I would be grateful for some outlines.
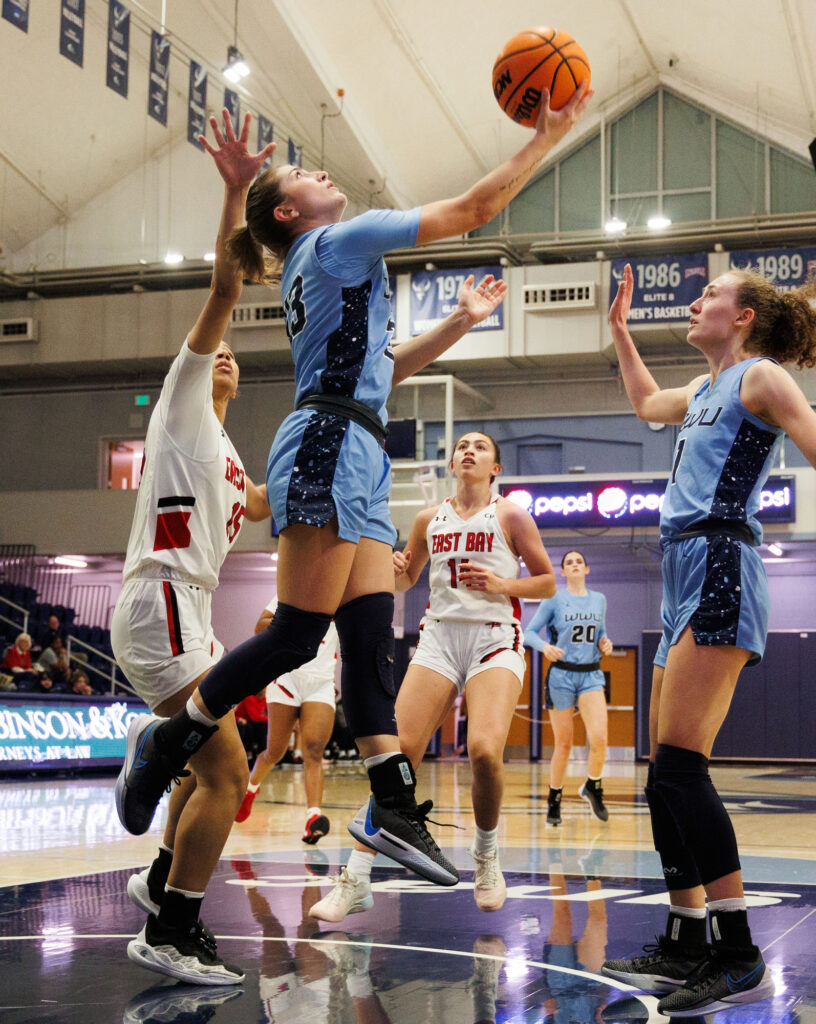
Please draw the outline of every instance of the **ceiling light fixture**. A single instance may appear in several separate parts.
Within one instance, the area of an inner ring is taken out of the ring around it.
[[[781,546],[773,542],[768,544],[768,549],[771,554],[778,558],[784,556],[784,550]]]
[[[182,254],[170,251],[168,251],[164,257],[164,263],[170,265],[176,265],[182,262],[184,258]]]
[[[652,230],[664,230],[671,226],[672,222],[671,219],[662,214],[658,214],[650,217],[647,221],[647,227]]]
[[[627,222],[615,216],[608,220],[604,225],[604,229],[607,234],[620,234],[626,231],[627,226]]]
[[[55,564],[76,568],[87,568],[88,562],[81,558],[73,556],[56,556],[54,559]]]
[[[222,70],[223,76],[233,83],[237,83],[249,75],[250,70],[244,59],[243,55],[238,48],[237,42],[238,38],[238,4],[239,0],[235,0],[234,11],[234,33],[233,44],[228,46],[227,57],[227,62]]]

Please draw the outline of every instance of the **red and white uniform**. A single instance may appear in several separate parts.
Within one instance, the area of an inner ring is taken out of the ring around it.
[[[485,670],[498,667],[509,668],[523,681],[525,667],[522,632],[520,627],[521,607],[518,598],[472,590],[460,583],[458,577],[460,563],[467,561],[488,569],[502,579],[517,579],[520,574],[519,558],[510,549],[496,513],[498,499],[494,496],[488,506],[464,521],[447,498],[439,507],[425,532],[430,561],[429,576],[430,600],[420,626],[420,641],[412,662],[440,672],[456,684],[461,695],[469,678]]]
[[[212,408],[212,371],[215,355],[198,355],[185,342],[167,374],[147,431],[143,469],[123,573],[124,583],[111,623],[111,639],[115,657],[138,694],[153,708],[212,666],[223,655],[223,647],[213,635],[211,625],[211,591],[217,586],[220,568],[241,527],[246,501],[246,475],[236,451]]]
[[[335,671],[339,638],[333,619],[320,645],[316,657],[299,668],[276,679],[266,687],[266,699],[268,703],[278,703],[299,708],[305,702],[319,702],[329,704],[333,709],[336,703],[335,688]],[[277,599],[273,599],[265,609],[274,613],[277,607]]]

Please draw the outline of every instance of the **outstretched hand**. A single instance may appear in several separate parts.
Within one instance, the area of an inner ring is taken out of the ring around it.
[[[542,90],[540,112],[535,127],[536,132],[547,137],[553,145],[566,135],[571,128],[583,114],[590,100],[594,94],[594,90],[590,89],[585,79],[574,92],[567,103],[556,111],[550,107],[550,94],[548,89]]]
[[[249,153],[248,145],[251,114],[246,113],[240,137],[236,138],[229,110],[225,108],[222,112],[225,132],[222,134],[215,116],[209,118],[217,148],[212,147],[204,135],[199,135],[198,139],[206,150],[211,155],[222,178],[228,187],[241,189],[248,186],[260,171],[265,161],[274,151],[276,144],[271,142],[260,152],[254,155]]]
[[[619,284],[616,296],[610,308],[608,316],[610,326],[613,330],[616,328],[625,330],[633,295],[633,276],[631,265],[627,263],[624,269],[623,276]]]
[[[507,291],[507,283],[503,280],[496,280],[493,275],[487,275],[474,287],[475,275],[469,275],[463,283],[458,296],[458,309],[467,314],[475,325],[481,322],[489,316],[505,298]]]

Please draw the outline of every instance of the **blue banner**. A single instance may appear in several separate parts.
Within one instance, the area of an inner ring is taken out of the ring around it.
[[[288,164],[295,166],[302,167],[302,145],[297,147],[291,137],[288,141]]]
[[[61,0],[60,11],[60,53],[79,66],[83,67],[85,18],[85,0]]]
[[[269,143],[273,141],[274,128],[273,123],[263,115],[259,113],[258,121],[257,151],[261,152]],[[264,161],[264,168],[270,167],[272,163],[272,157],[270,156]]]
[[[166,127],[167,120],[170,58],[171,46],[169,38],[152,29],[151,34],[151,41],[147,111],[149,115],[161,124]]]
[[[206,134],[206,115],[207,71],[199,64],[191,59],[190,66],[188,101],[188,128],[187,135],[188,141],[203,151],[203,147],[197,136]]]
[[[26,33],[28,29],[29,0],[2,0],[2,18],[8,21]]]
[[[128,94],[129,62],[129,43],[130,11],[118,0],[110,0],[108,24],[108,34],[106,52],[107,56],[106,85],[126,99]]]
[[[236,137],[240,134],[240,101],[238,93],[225,86],[224,95],[224,107],[229,111]]]
[[[476,284],[485,274],[493,274],[497,280],[502,279],[502,266],[480,266],[472,268],[415,273],[411,275],[410,312],[410,334],[414,336],[423,333],[438,324],[457,308],[459,291],[464,281],[470,274],[474,275]],[[490,316],[474,327],[472,331],[479,331],[503,329],[503,307],[501,304]]]
[[[708,281],[708,258],[706,253],[689,255],[626,259],[614,259],[611,264],[610,293],[610,306],[614,299],[626,264],[631,263],[634,278],[634,288],[629,322],[661,322],[686,320],[689,316],[689,305],[699,297]]]
[[[774,283],[779,291],[786,291],[804,284],[812,274],[816,274],[816,246],[790,249],[738,250],[730,253],[730,269],[750,269],[766,277]]]

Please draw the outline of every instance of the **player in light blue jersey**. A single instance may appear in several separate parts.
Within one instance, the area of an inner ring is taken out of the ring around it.
[[[247,226],[232,236],[229,249],[250,278],[265,280],[271,264],[281,273],[283,304],[296,372],[296,409],[284,421],[272,445],[267,470],[267,497],[281,532],[278,565],[278,610],[268,629],[234,649],[182,712],[163,724],[134,730],[122,775],[124,825],[149,818],[167,783],[216,728],[216,722],[245,696],[313,658],[333,616],[341,642],[343,706],[369,773],[373,796],[349,826],[353,836],[439,884],[454,885],[459,878],[424,826],[429,805],[416,806],[414,773],[408,758],[401,754],[394,711],[393,628],[394,582],[392,548],[396,535],[389,518],[390,467],[383,450],[385,402],[392,386],[428,365],[496,307],[506,286],[487,277],[474,289],[470,278],[461,292],[457,310],[428,333],[392,348],[387,272],[382,256],[391,250],[461,235],[489,222],[522,190],[543,158],[583,113],[592,93],[584,86],[558,111],[551,110],[546,95],[532,139],[521,150],[463,194],[409,211],[370,211],[341,224],[346,198],[325,173],[286,164],[263,172],[250,187],[246,203]]]
[[[608,812],[603,801],[602,778],[607,746],[607,713],[604,676],[600,668],[600,655],[612,653],[612,644],[605,632],[606,598],[600,593],[587,589],[585,581],[590,569],[585,557],[580,551],[570,550],[562,557],[561,570],[567,585],[552,598],[543,600],[524,633],[525,644],[541,652],[549,663],[546,681],[546,702],[554,736],[554,746],[550,769],[547,824],[556,827],[561,824],[561,803],[563,783],[573,743],[574,708],[578,708],[585,726],[589,750],[586,780],[578,791],[600,821],[608,821]],[[547,641],[541,638],[541,631],[546,629]]]
[[[733,270],[714,279],[691,306],[687,341],[705,356],[710,371],[684,388],[660,389],[641,359],[626,327],[633,289],[633,275],[628,265],[610,311],[610,324],[627,393],[640,419],[679,425],[678,439],[661,515],[661,545],[663,552],[663,637],[655,661],[650,711],[651,754],[646,790],[655,841],[671,898],[667,932],[644,956],[607,962],[603,972],[640,987],[674,991],[659,1001],[658,1010],[667,1015],[699,1015],[772,996],[775,986],[749,930],[735,831],[708,774],[708,758],[731,701],[742,668],[762,657],[768,617],[767,580],[757,549],[763,535],[756,518],[760,493],[785,432],[816,467],[816,414],[781,363],[794,362],[800,367],[816,365],[816,312],[807,301],[816,294],[816,284],[779,294],[763,276]],[[705,946],[706,898],[713,945]]]

